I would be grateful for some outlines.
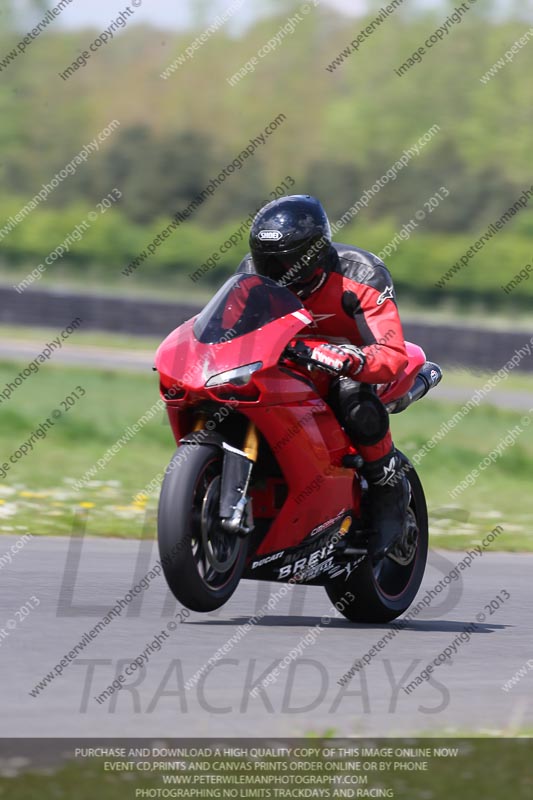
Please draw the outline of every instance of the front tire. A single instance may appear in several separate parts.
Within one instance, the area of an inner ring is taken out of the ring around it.
[[[243,572],[247,553],[247,541],[223,530],[219,522],[218,507],[222,466],[222,455],[218,447],[182,445],[177,450],[166,471],[160,494],[158,514],[158,544],[164,574],[169,587],[176,598],[181,604],[194,611],[209,612],[225,604],[237,587]]]
[[[406,611],[413,601],[420,587],[424,575],[427,558],[429,537],[427,508],[423,488],[415,469],[401,452],[402,465],[410,466],[406,473],[411,489],[411,497],[408,508],[406,532],[401,542],[381,561],[374,565],[371,558],[367,558],[353,573],[348,582],[338,578],[328,583],[325,588],[329,597],[346,618],[353,622],[364,623],[386,623],[396,618]],[[347,603],[344,598],[349,591],[355,599]]]

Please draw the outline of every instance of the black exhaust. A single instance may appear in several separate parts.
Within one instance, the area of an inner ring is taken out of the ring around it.
[[[411,390],[399,399],[386,404],[386,408],[389,413],[398,413],[404,410],[413,403],[423,397],[432,389],[438,385],[442,378],[442,370],[438,365],[432,362],[426,361],[417,376]]]

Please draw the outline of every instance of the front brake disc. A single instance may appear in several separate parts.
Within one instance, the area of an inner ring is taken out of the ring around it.
[[[202,541],[206,558],[210,566],[218,573],[225,573],[233,566],[239,555],[241,540],[223,531],[220,525],[218,513],[221,477],[217,475],[208,486],[202,504],[200,521]]]

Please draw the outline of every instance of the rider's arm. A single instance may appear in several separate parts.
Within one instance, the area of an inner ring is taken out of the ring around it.
[[[392,280],[389,272],[384,266],[376,265],[371,279],[364,283],[353,283],[344,291],[342,301],[344,310],[353,318],[357,328],[358,338],[357,343],[364,357],[364,364],[357,374],[357,380],[366,383],[386,383],[394,379],[408,363],[402,327],[397,308]]]

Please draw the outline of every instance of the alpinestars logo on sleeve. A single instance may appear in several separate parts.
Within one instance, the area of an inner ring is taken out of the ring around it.
[[[387,286],[384,290],[379,296],[377,300],[377,306],[381,305],[388,300],[394,300],[394,293],[392,285],[391,286]]]

